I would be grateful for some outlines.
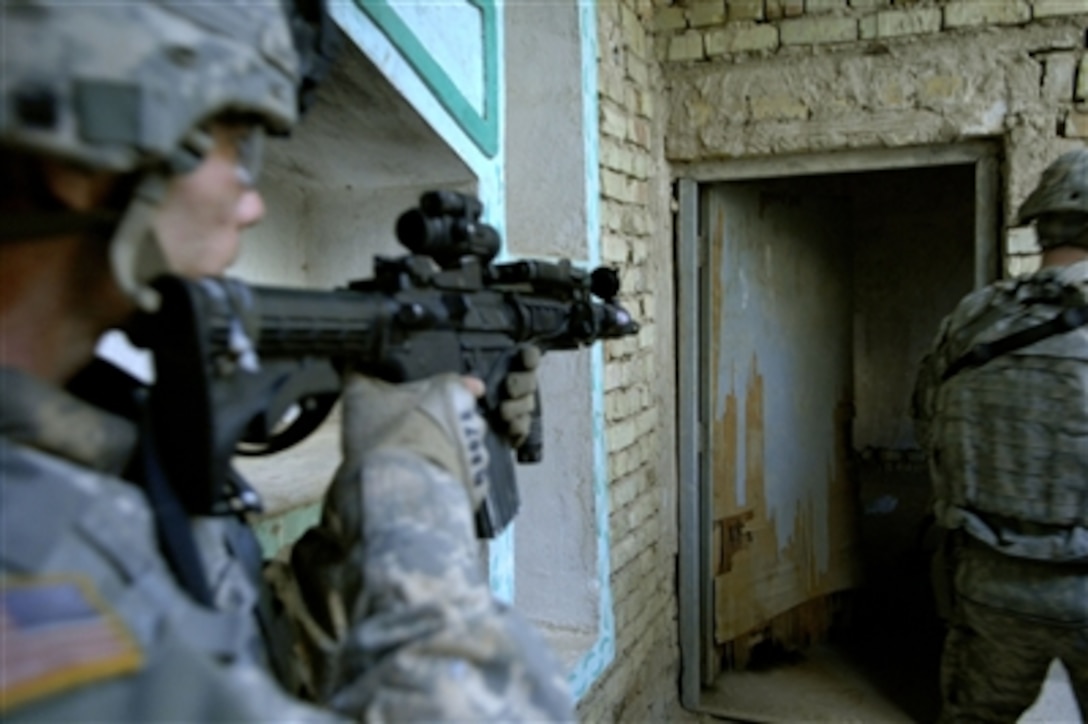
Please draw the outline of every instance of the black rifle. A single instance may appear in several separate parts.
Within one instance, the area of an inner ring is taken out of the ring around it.
[[[478,221],[483,209],[478,199],[451,192],[429,192],[397,221],[397,238],[412,253],[398,258],[375,258],[374,279],[349,282],[347,288],[331,291],[253,286],[226,277],[193,281],[165,276],[154,284],[162,299],[159,311],[138,320],[131,333],[136,342],[154,352],[156,380],[148,402],[159,458],[185,508],[195,514],[212,514],[254,507],[257,498],[231,466],[232,456],[276,453],[304,439],[322,423],[340,395],[343,371],[355,370],[393,382],[412,381],[447,372],[478,376],[487,386],[479,408],[489,423],[490,493],[477,517],[478,535],[490,538],[498,534],[516,514],[519,503],[512,454],[494,431],[502,398],[501,382],[519,358],[522,345],[535,345],[543,352],[576,349],[603,339],[635,334],[639,326],[615,299],[620,287],[617,273],[601,267],[591,273],[563,261],[525,260],[493,265],[501,244],[496,230]],[[542,456],[539,395],[529,440],[516,451],[519,462],[537,462]]]

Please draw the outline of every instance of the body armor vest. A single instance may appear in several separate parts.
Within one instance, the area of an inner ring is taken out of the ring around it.
[[[937,393],[932,433],[931,462],[937,499],[967,510],[1036,524],[1088,527],[1088,327],[1082,326],[1000,355],[979,366],[962,371],[943,382]],[[1053,281],[1038,290],[1028,281],[996,295],[982,325],[966,332],[974,341],[990,341],[1026,330],[1063,313],[1062,301],[1076,295],[1084,285],[1065,286],[1065,294],[1053,297]]]

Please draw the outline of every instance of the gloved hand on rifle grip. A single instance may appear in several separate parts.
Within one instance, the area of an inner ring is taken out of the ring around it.
[[[476,378],[445,374],[414,382],[395,384],[352,372],[346,379],[343,393],[342,450],[346,463],[356,462],[380,450],[403,450],[415,453],[448,472],[464,484],[473,512],[477,509],[487,494],[489,483],[487,471],[489,459],[485,444],[486,422],[478,413],[476,398],[484,393],[483,383]]]
[[[533,414],[536,409],[536,393],[538,386],[536,372],[542,356],[540,349],[533,345],[523,345],[512,361],[510,370],[502,383],[499,408],[499,415],[506,429],[497,431],[513,449],[519,448],[529,437]]]

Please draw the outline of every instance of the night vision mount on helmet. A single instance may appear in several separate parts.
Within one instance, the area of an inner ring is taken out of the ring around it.
[[[273,132],[288,132],[298,117],[299,58],[286,15],[278,5],[144,2],[94,4],[37,2],[33,0],[6,6],[5,70],[0,82],[7,113],[0,117],[0,144],[62,159],[93,169],[124,173],[161,165],[192,167],[192,131],[217,115],[224,113],[251,115]]]

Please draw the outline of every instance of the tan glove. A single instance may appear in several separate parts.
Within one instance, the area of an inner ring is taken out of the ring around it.
[[[536,408],[536,393],[538,386],[536,372],[542,356],[540,349],[533,345],[526,345],[521,348],[511,364],[511,370],[503,380],[499,408],[499,415],[506,427],[501,433],[512,448],[517,449],[527,440],[531,429],[533,412]]]
[[[343,393],[342,450],[346,462],[360,460],[379,450],[392,449],[414,452],[448,472],[463,483],[473,509],[477,509],[487,494],[489,482],[487,474],[489,459],[485,443],[486,423],[477,411],[476,397],[483,393],[483,384],[478,380],[447,373],[413,383],[393,384],[359,374],[348,374]]]

